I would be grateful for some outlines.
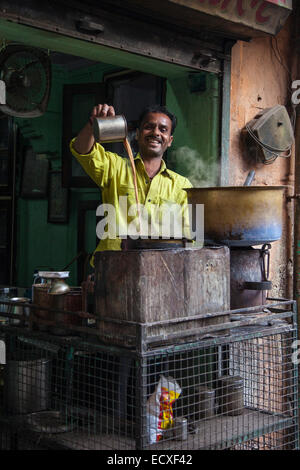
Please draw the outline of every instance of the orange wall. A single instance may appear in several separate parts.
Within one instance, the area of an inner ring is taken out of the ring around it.
[[[256,175],[253,185],[286,185],[286,196],[293,193],[293,187],[294,181],[293,174],[294,154],[290,159],[280,158],[270,165],[258,164],[252,167],[246,157],[246,149],[242,146],[241,131],[250,120],[263,109],[274,106],[278,104],[287,105],[290,98],[290,74],[292,57],[291,36],[291,22],[289,21],[281,32],[274,38],[269,37],[252,39],[249,43],[240,41],[234,45],[232,53],[231,104],[229,171],[229,185],[242,185],[250,169],[255,169]],[[281,240],[272,244],[271,255],[271,279],[273,283],[272,295],[279,297],[292,297],[292,230],[293,226],[292,213],[292,203],[285,196],[283,216],[283,235]],[[280,59],[276,58],[276,40],[280,55]]]

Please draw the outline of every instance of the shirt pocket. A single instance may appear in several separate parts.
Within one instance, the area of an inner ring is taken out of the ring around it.
[[[133,186],[127,185],[120,185],[118,189],[118,195],[123,197],[127,197],[128,201],[133,201],[131,202],[136,203],[135,189]],[[138,188],[137,190],[139,201],[140,203],[141,201],[141,192]]]
[[[124,196],[128,196],[135,193],[134,192],[135,190],[133,186],[128,185],[124,184],[120,185],[119,184],[118,192],[119,194]]]

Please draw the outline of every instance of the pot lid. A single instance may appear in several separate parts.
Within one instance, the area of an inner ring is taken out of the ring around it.
[[[44,278],[53,279],[57,279],[68,278],[69,276],[69,270],[68,272],[64,271],[63,272],[59,272],[49,271],[51,272],[45,271],[39,271],[38,273],[39,277]]]

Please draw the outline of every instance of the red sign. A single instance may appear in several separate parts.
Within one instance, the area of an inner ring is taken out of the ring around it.
[[[270,3],[280,6],[284,5],[288,6],[289,0],[266,0],[261,2],[261,0],[198,0],[199,3],[207,3],[211,5],[219,5],[221,11],[226,9],[230,4],[235,3],[236,10],[237,16],[241,17],[246,14],[248,8],[255,10],[256,16],[256,21],[259,23],[263,23],[267,22],[270,18],[270,14],[267,14],[266,9],[270,8]]]
[[[292,10],[292,0],[170,0],[172,3],[176,3],[209,14],[221,17],[232,22],[238,22],[254,28],[273,33],[277,31],[279,27],[288,16]]]

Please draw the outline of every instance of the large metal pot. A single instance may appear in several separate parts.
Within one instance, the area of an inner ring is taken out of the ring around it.
[[[266,186],[247,186],[233,187],[222,187],[192,188],[187,189],[188,202],[192,207],[192,213],[195,213],[196,204],[204,204],[204,238],[206,243],[217,243],[229,246],[254,246],[272,242],[280,239],[282,232],[282,216],[283,194],[284,187],[280,186],[264,187]],[[194,216],[191,223],[194,233],[196,229],[195,218]]]

